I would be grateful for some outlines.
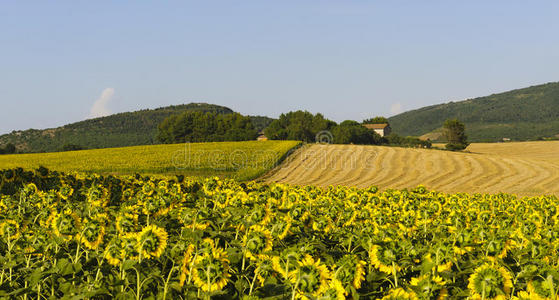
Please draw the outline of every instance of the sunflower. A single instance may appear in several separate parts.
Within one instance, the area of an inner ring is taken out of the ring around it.
[[[62,184],[56,193],[61,199],[66,200],[73,195],[74,189],[70,186],[66,184]]]
[[[339,260],[340,267],[336,270],[335,275],[336,279],[337,279],[345,285],[352,285],[356,289],[360,289],[361,285],[365,278],[365,269],[366,263],[354,255],[346,255]]]
[[[259,225],[254,225],[249,227],[248,231],[243,238],[242,243],[246,250],[246,256],[249,258],[256,258],[256,256],[260,255],[272,250],[273,242],[272,236],[270,231],[263,227]]]
[[[342,284],[339,280],[335,279],[333,279],[328,282],[328,287],[317,296],[309,299],[324,300],[344,300],[346,299],[345,294],[346,292]]]
[[[387,247],[383,247],[379,245],[373,245],[369,252],[369,257],[372,265],[376,268],[382,272],[389,274],[393,274],[393,272],[399,272],[401,269],[401,267],[397,265],[397,257],[395,251]]]
[[[442,263],[436,266],[437,270],[438,273],[442,273],[448,271],[450,271],[452,267],[453,263],[453,262],[449,260],[445,263]]]
[[[61,213],[54,212],[50,219],[53,232],[56,236],[61,237],[66,240],[70,240],[73,237],[78,235],[80,231],[81,227],[81,221],[79,217],[76,213],[69,209],[68,209]]]
[[[415,288],[413,289],[419,292],[419,293],[431,296],[445,284],[445,281],[439,276],[432,276],[429,274],[425,274],[418,277],[411,278],[410,283],[411,286]],[[440,295],[442,292],[438,294],[440,298]]]
[[[536,295],[531,294],[525,291],[519,291],[516,296],[513,296],[512,299],[515,300],[538,300],[547,299],[545,298],[541,298]],[[551,299],[550,297],[549,299]]]
[[[128,212],[120,212],[116,217],[115,222],[115,226],[119,234],[127,234],[135,232],[137,228],[138,220],[138,216],[139,215]]]
[[[120,240],[121,238],[122,255],[125,259],[134,260],[138,258],[139,256],[139,246],[138,237],[139,233],[133,233],[129,234],[121,235]]]
[[[37,186],[33,183],[30,183],[26,185],[25,186],[21,191],[21,196],[25,198],[29,198],[35,195],[38,191],[38,190]]]
[[[489,241],[485,244],[487,256],[493,259],[499,258],[504,259],[502,258],[506,257],[508,251],[510,247],[511,242],[509,241],[497,240],[491,240],[493,241]]]
[[[156,187],[154,182],[150,181],[144,183],[141,190],[144,196],[149,196],[153,195],[154,192]]]
[[[527,286],[527,290],[531,298],[529,299],[540,300],[553,300],[553,294],[554,284],[549,280],[532,280],[528,282]]]
[[[149,225],[142,230],[137,236],[139,251],[142,255],[142,257],[148,258],[161,256],[166,247],[168,235],[166,231],[162,228],[158,227],[154,225]]]
[[[123,247],[123,242],[120,238],[115,238],[109,242],[105,249],[104,253],[104,257],[110,265],[116,266],[120,264],[121,262],[125,257],[125,255]]]
[[[20,237],[21,235],[19,223],[14,220],[7,219],[0,223],[0,236],[4,237],[9,240],[14,240]]]
[[[179,277],[179,281],[181,286],[183,286],[187,278],[190,274],[191,263],[193,258],[193,254],[195,250],[195,246],[191,243],[187,248],[185,255],[182,261],[181,268],[181,273]]]
[[[205,292],[213,292],[221,290],[227,285],[229,276],[229,261],[226,252],[219,248],[213,248],[211,252],[207,252],[197,256],[191,261],[190,270],[191,268],[192,279],[195,285],[200,288]]]
[[[276,256],[272,257],[272,264],[274,271],[282,275],[284,279],[289,279],[289,273],[294,269],[295,269],[299,262],[302,258],[302,254],[298,251],[290,251],[286,250],[281,256]]]
[[[387,295],[386,295],[380,300],[398,300],[411,299],[415,300],[419,298],[411,291],[407,291],[401,288],[397,288],[389,291]]]
[[[80,242],[84,244],[87,248],[92,249],[97,249],[102,242],[106,231],[105,227],[106,221],[106,214],[101,214],[91,218],[85,218],[83,224],[83,228],[79,234],[80,238]]]
[[[264,226],[270,222],[272,218],[272,214],[271,210],[267,207],[261,206],[259,206],[250,211],[250,212],[246,217],[247,220],[255,224],[260,224],[258,225]]]
[[[109,193],[107,189],[102,186],[93,184],[88,190],[86,195],[87,201],[91,205],[94,207],[104,207],[108,204],[109,200]]]
[[[484,299],[491,300],[489,299],[503,300],[507,299],[510,293],[512,286],[511,276],[507,270],[500,266],[488,264],[484,264],[476,269],[469,279],[468,289],[470,289],[471,299]]]
[[[3,181],[8,182],[14,181],[15,180],[17,176],[14,170],[7,170],[3,172]]]
[[[297,297],[302,298],[309,295],[313,298],[318,296],[328,290],[328,280],[330,275],[327,267],[320,263],[320,259],[315,260],[309,255],[305,255],[304,259],[298,263],[297,268],[289,274],[289,280],[294,286],[297,292]]]

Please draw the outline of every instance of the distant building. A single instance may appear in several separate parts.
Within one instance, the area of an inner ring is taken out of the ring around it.
[[[505,142],[509,142],[512,140],[509,138],[502,138],[502,141]]]
[[[257,137],[257,141],[266,141],[269,139],[263,134],[262,134]]]
[[[364,127],[374,130],[376,133],[383,137],[388,135],[391,133],[391,129],[389,125],[390,124],[383,123],[385,124],[363,124]]]

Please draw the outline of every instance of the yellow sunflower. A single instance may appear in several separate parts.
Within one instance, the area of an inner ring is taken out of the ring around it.
[[[337,279],[345,285],[352,285],[356,289],[362,288],[360,287],[365,278],[365,270],[366,262],[361,260],[355,255],[346,255],[340,259],[339,263],[340,267],[336,270],[335,275],[336,279]]]
[[[9,240],[14,240],[20,237],[21,235],[19,223],[14,220],[7,219],[0,223],[0,236],[2,236]]]
[[[397,288],[389,291],[387,295],[380,299],[383,300],[399,300],[408,299],[417,300],[418,298],[413,291],[407,291],[401,288]]]
[[[249,258],[256,258],[256,256],[264,254],[272,249],[273,243],[272,235],[270,231],[263,227],[259,225],[254,225],[249,227],[248,231],[243,238],[242,244],[246,250],[245,255]]]
[[[345,294],[346,292],[344,288],[342,283],[339,280],[335,279],[331,279],[328,283],[328,287],[319,294],[318,296],[314,297],[307,297],[307,299],[326,300],[344,300],[346,299]]]
[[[83,224],[83,228],[79,234],[80,242],[84,244],[87,248],[92,249],[97,249],[102,242],[106,231],[105,226],[106,218],[106,214],[101,214],[93,218],[85,218]]]
[[[68,209],[61,213],[54,212],[50,219],[51,223],[51,227],[55,235],[64,239],[69,240],[78,235],[81,229],[81,221],[79,217],[76,213],[69,209]]]
[[[139,251],[144,258],[159,257],[164,251],[166,247],[168,235],[166,231],[162,228],[158,227],[155,225],[149,225],[142,230],[137,236]]]
[[[289,280],[295,287],[298,298],[302,298],[310,296],[314,298],[328,290],[328,279],[331,277],[327,267],[320,263],[320,259],[315,260],[309,255],[305,255],[304,259],[299,262],[297,268],[289,274]]]
[[[125,257],[125,255],[124,250],[122,246],[122,241],[118,238],[114,238],[116,239],[111,240],[105,248],[104,255],[104,257],[110,265],[116,266],[120,264]]]
[[[190,274],[191,262],[193,258],[193,254],[195,250],[195,246],[191,244],[187,247],[187,250],[181,264],[181,273],[179,277],[179,282],[182,287]]]
[[[207,252],[197,256],[191,263],[192,264],[191,269],[192,279],[195,285],[200,288],[205,292],[214,292],[223,289],[227,284],[230,276],[229,271],[229,261],[226,252],[222,249],[218,248],[214,248],[211,253]]]
[[[507,270],[500,266],[488,264],[484,264],[476,269],[469,279],[468,289],[470,290],[471,299],[504,300],[508,298],[510,294],[512,286],[511,275]]]
[[[393,274],[393,272],[399,272],[401,269],[401,267],[397,265],[396,256],[394,250],[379,246],[380,245],[373,245],[370,250],[369,253],[370,260],[372,265],[376,268],[382,272],[389,274]]]

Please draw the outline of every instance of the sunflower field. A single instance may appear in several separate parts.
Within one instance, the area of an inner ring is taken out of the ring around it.
[[[361,299],[556,299],[559,287],[559,200],[553,196],[519,198],[512,195],[444,194],[420,186],[412,190],[380,190],[374,187],[363,189],[340,187],[319,188],[245,182],[217,178],[193,179],[178,176],[173,179],[156,179],[139,175],[119,177],[57,173],[41,168],[33,171],[14,169],[0,171],[0,298],[17,299]]]

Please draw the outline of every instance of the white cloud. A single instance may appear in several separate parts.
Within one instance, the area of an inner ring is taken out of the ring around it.
[[[96,99],[90,110],[89,118],[94,118],[106,116],[111,114],[111,112],[108,108],[107,106],[108,104],[111,100],[114,94],[114,88],[105,88],[98,99]]]
[[[395,115],[400,113],[403,112],[403,108],[402,104],[398,102],[399,103],[396,103],[392,104],[390,110],[391,114]]]

